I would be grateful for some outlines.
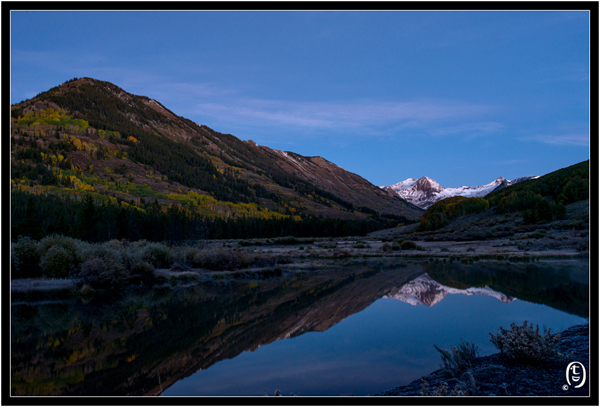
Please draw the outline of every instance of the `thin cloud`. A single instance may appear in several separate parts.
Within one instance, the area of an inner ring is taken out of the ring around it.
[[[463,120],[483,115],[493,110],[492,106],[475,105],[466,103],[441,101],[380,102],[374,101],[359,101],[344,103],[291,102],[285,101],[247,99],[233,103],[223,102],[200,103],[195,106],[194,113],[241,124],[253,125],[257,123],[329,129],[361,129],[373,126],[386,126],[395,125],[416,128],[426,128],[432,125],[438,126],[443,123]],[[467,130],[488,132],[503,127],[496,123],[477,123],[465,126]],[[456,124],[453,130],[438,129],[432,133],[459,133],[462,129]]]
[[[433,130],[432,135],[441,136],[461,134],[471,137],[485,136],[502,130],[506,127],[502,123],[494,122],[489,122],[471,122],[462,124],[455,126],[448,126]]]
[[[563,146],[576,146],[589,147],[589,135],[580,133],[580,134],[552,135],[539,135],[527,137],[523,137],[522,140],[529,141],[535,141],[550,145]]]
[[[245,90],[224,87],[214,83],[178,81],[166,75],[126,66],[115,67],[110,59],[90,53],[73,55],[61,53],[15,51],[12,56],[14,63],[36,64],[41,65],[69,78],[73,76],[88,76],[112,82],[130,92],[156,99],[175,112],[201,122],[217,122],[221,125],[226,124],[234,128],[274,129],[289,131],[309,137],[325,132],[332,136],[342,133],[346,136],[394,137],[400,134],[415,134],[435,136],[474,137],[493,133],[504,128],[500,123],[482,121],[485,116],[498,111],[497,106],[438,99],[428,100],[422,99],[398,101],[358,100],[339,102],[300,102],[287,100],[261,99],[244,97]]]

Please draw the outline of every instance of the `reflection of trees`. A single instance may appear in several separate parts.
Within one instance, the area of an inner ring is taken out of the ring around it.
[[[482,262],[470,265],[461,264],[428,263],[421,265],[366,263],[316,273],[297,273],[290,277],[260,282],[234,282],[229,285],[201,284],[192,287],[158,288],[144,295],[128,297],[115,302],[93,300],[87,303],[79,301],[13,306],[11,321],[12,394],[115,395],[158,394],[176,381],[222,360],[283,338],[296,336],[309,331],[324,331],[350,315],[360,311],[382,296],[401,287],[425,271],[440,284],[461,289],[486,285],[499,292],[582,316],[587,316],[588,289],[586,264],[575,267],[574,262],[521,264],[493,262]]]
[[[502,262],[480,262],[475,264],[449,263],[435,263],[425,264],[424,267],[429,276],[441,284],[460,289],[488,286],[492,289],[526,301],[547,305],[553,308],[583,317],[588,317],[589,283],[584,282],[578,275],[587,275],[589,266],[588,262],[570,261],[566,262],[508,263]]]
[[[395,287],[399,287],[422,272],[421,266],[396,265],[390,268],[365,264],[326,272],[306,274],[298,273],[293,277],[258,283],[236,283],[231,287],[207,284],[188,288],[163,289],[144,296],[124,299],[117,303],[95,301],[85,304],[75,301],[71,303],[43,304],[35,306],[21,305],[13,308],[12,323],[12,394],[114,395],[158,394],[175,381],[226,358],[233,358],[240,353],[288,336],[295,336],[311,330],[324,330],[350,315],[363,309]]]

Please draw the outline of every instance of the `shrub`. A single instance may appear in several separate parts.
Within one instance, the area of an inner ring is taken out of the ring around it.
[[[337,248],[337,244],[334,242],[326,242],[318,245],[318,247],[328,249],[332,249]]]
[[[102,258],[96,257],[97,258],[89,259],[82,263],[79,277],[87,284],[96,289],[107,289],[105,288],[117,289],[121,288],[126,278],[122,265],[115,262],[105,262]]]
[[[17,243],[11,245],[11,262],[13,269],[13,273],[11,274],[11,278],[24,278],[37,277],[41,275],[39,266],[40,258],[37,248],[38,243],[34,240],[28,237],[24,237],[20,236]]]
[[[381,247],[381,251],[386,252],[391,252],[392,250],[392,245],[386,242]]]
[[[41,259],[53,246],[59,246],[63,248],[68,251],[73,259],[76,260],[80,245],[85,244],[79,240],[64,236],[60,235],[53,234],[45,237],[38,242],[38,253]]]
[[[540,333],[539,326],[533,328],[533,324],[529,325],[525,320],[521,327],[511,322],[511,329],[505,329],[500,326],[500,332],[496,334],[490,333],[490,340],[500,351],[503,356],[513,361],[521,363],[536,365],[562,359],[566,356],[555,351],[560,339],[560,334],[552,335],[551,330]]]
[[[293,236],[287,236],[285,237],[281,237],[277,238],[274,240],[275,244],[284,245],[292,245],[301,243],[304,242],[300,240]]]
[[[74,256],[69,251],[62,247],[57,245],[58,246],[52,246],[43,256],[40,261],[40,266],[44,275],[53,278],[64,278],[68,277],[72,267],[74,266]]]
[[[102,259],[106,267],[123,269],[125,262],[122,254],[128,252],[124,250],[122,251],[116,250],[105,244],[90,244],[83,242],[79,246],[78,256],[78,261],[81,265],[88,260],[98,258]]]
[[[459,376],[461,374],[471,367],[473,363],[478,356],[478,347],[472,343],[467,342],[462,339],[461,340],[458,346],[452,346],[452,351],[441,349],[434,344],[435,349],[440,353],[442,360],[444,369],[453,377]]]
[[[226,250],[221,248],[216,250],[205,250],[198,252],[194,260],[194,262],[204,268],[217,271],[230,270],[235,270],[241,268],[243,261],[247,264],[247,260],[243,259],[243,255],[239,252],[231,250]]]
[[[150,244],[146,239],[141,239],[143,240],[139,240],[132,243],[131,245],[136,248],[143,248]]]
[[[333,257],[338,258],[348,257],[350,256],[350,252],[348,251],[349,250],[336,248],[333,253]]]
[[[104,247],[114,250],[121,251],[124,249],[124,242],[116,239],[111,239],[113,240],[108,241],[103,244]]]
[[[174,257],[172,253],[170,248],[165,245],[161,243],[150,243],[144,247],[142,254],[142,260],[147,262],[151,264],[156,268],[170,268],[174,261]]]
[[[80,292],[81,296],[84,298],[89,298],[93,297],[96,292],[90,285],[86,284],[85,284],[81,287]]]
[[[177,247],[172,250],[174,258],[174,262],[180,264],[185,267],[186,266],[194,265],[194,259],[198,252],[198,250],[196,247],[184,246],[182,247]]]
[[[412,241],[408,240],[403,240],[400,245],[402,250],[423,250],[423,248]]]
[[[133,284],[138,284],[142,283],[147,286],[153,285],[156,281],[156,277],[154,273],[154,267],[150,263],[144,262],[140,262],[133,265],[129,278],[129,282]]]
[[[363,242],[358,242],[352,246],[353,248],[360,249],[370,248],[372,247],[368,244],[362,243]]]

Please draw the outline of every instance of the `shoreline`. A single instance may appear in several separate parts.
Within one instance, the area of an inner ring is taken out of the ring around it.
[[[579,253],[519,253],[488,254],[456,253],[442,255],[418,251],[408,251],[396,254],[376,253],[329,253],[324,250],[320,252],[313,251],[309,254],[298,256],[297,249],[286,247],[260,253],[267,256],[285,256],[290,260],[285,262],[261,267],[252,267],[220,271],[201,268],[187,268],[183,270],[178,270],[162,268],[155,269],[154,274],[166,280],[173,279],[181,283],[200,282],[216,278],[221,279],[265,280],[260,274],[277,270],[278,274],[266,278],[281,278],[283,273],[307,272],[314,273],[319,273],[319,267],[325,271],[333,267],[343,267],[353,261],[381,261],[404,260],[408,262],[427,263],[435,262],[472,264],[480,262],[495,262],[520,264],[530,262],[534,263],[549,261],[589,261],[589,257],[585,254]],[[10,289],[12,294],[21,294],[37,292],[42,293],[63,293],[76,289],[81,282],[77,276],[65,278],[51,278],[47,277],[11,279]],[[290,251],[295,251],[294,256]]]
[[[475,361],[471,369],[475,385],[470,387],[473,392],[472,396],[508,397],[515,396],[590,396],[589,379],[581,388],[576,389],[571,386],[566,390],[562,389],[566,382],[565,373],[569,363],[573,361],[581,362],[589,373],[589,325],[575,325],[560,332],[561,338],[557,348],[558,352],[565,354],[573,353],[564,360],[536,366],[512,363],[501,357],[500,353],[479,357]],[[459,379],[446,376],[441,368],[429,374],[406,385],[395,387],[374,395],[375,396],[390,396],[401,397],[420,396],[425,380],[430,391],[437,389],[445,382],[449,392],[459,383]]]

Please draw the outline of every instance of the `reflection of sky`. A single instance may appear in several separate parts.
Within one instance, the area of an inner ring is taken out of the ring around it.
[[[166,396],[183,395],[261,395],[265,392],[272,395],[278,387],[285,396],[292,392],[304,395],[338,395],[352,393],[356,395],[374,394],[396,386],[407,384],[439,368],[441,360],[433,344],[448,349],[462,338],[478,345],[483,356],[497,351],[489,341],[489,332],[497,332],[500,325],[508,328],[511,322],[521,323],[525,320],[558,331],[583,322],[583,318],[561,312],[546,306],[518,300],[505,304],[495,298],[477,295],[470,296],[448,295],[439,303],[431,307],[410,305],[394,299],[380,299],[364,310],[351,316],[324,332],[310,332],[295,338],[282,340],[260,347],[254,352],[244,352],[234,359],[224,360],[177,382],[162,394]]]

